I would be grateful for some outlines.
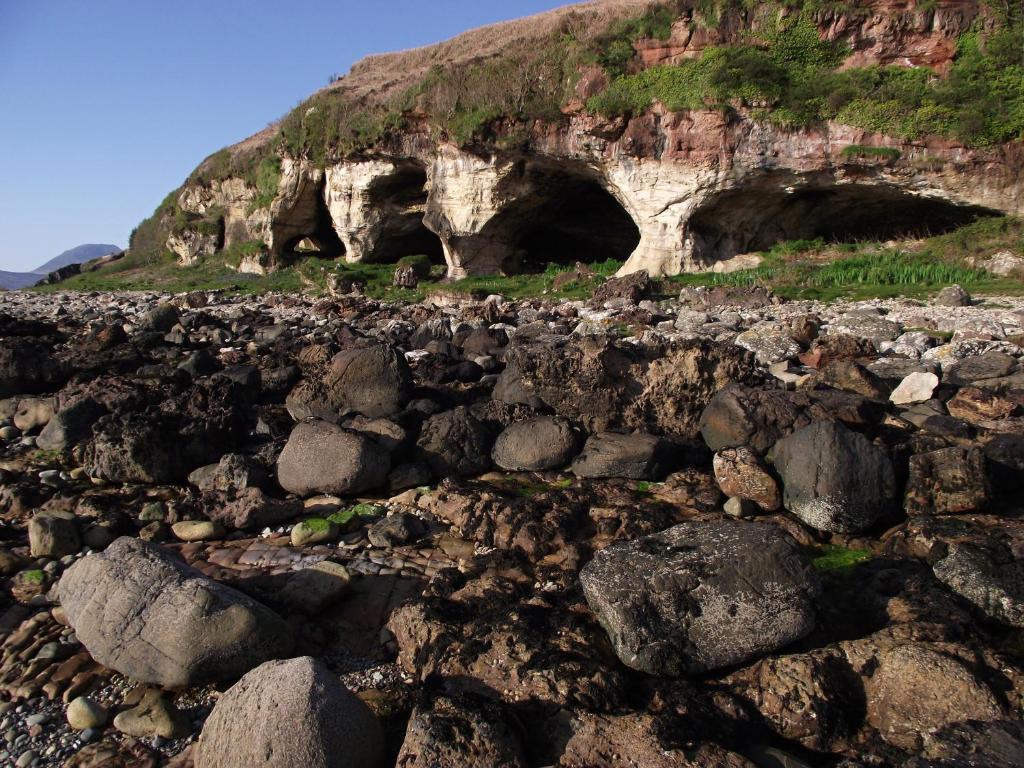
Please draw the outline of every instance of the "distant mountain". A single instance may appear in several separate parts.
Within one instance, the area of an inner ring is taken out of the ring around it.
[[[121,252],[121,248],[115,245],[105,244],[83,244],[62,253],[34,270],[33,273],[40,275],[45,275],[62,267],[72,264],[81,264],[112,253]]]
[[[48,274],[63,267],[73,264],[82,264],[109,254],[122,252],[120,247],[108,244],[84,244],[68,250],[48,261],[31,272],[10,272],[0,270],[0,289],[15,290],[35,285]]]
[[[4,271],[0,270],[0,289],[15,290],[31,286],[37,283],[43,277],[39,274],[33,273],[24,273]]]

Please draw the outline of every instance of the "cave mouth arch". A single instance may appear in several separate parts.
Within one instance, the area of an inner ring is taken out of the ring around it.
[[[586,169],[522,163],[514,172],[505,192],[512,200],[480,231],[483,240],[503,243],[505,251],[500,270],[506,274],[543,272],[550,264],[570,266],[576,263],[592,264],[609,260],[626,261],[637,247],[641,238],[639,228],[624,207],[606,188],[596,174]]]
[[[740,254],[766,250],[780,242],[819,239],[832,243],[926,237],[945,233],[983,217],[1000,214],[996,211],[978,206],[957,204],[944,199],[914,194],[889,185],[850,184],[816,186],[789,191],[784,187],[738,189],[720,193],[698,208],[688,220],[688,235],[693,261],[696,265],[709,266]]]
[[[394,263],[407,256],[427,255],[432,263],[442,265],[446,263],[443,246],[439,237],[424,224],[428,194],[427,187],[428,179],[425,166],[420,161],[408,160],[397,165],[393,173],[378,177],[370,186],[367,194],[371,206],[380,213],[382,223],[380,234],[375,245],[365,260],[372,263]]]

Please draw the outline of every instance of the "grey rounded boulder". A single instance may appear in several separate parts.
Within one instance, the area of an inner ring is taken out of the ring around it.
[[[381,728],[376,718],[363,702],[346,688],[324,664],[309,656],[285,661],[268,662],[248,673],[220,698],[205,723],[197,745],[194,768],[372,768],[378,764],[382,748]]]
[[[571,426],[566,420],[556,417],[539,417],[511,424],[498,437],[492,451],[492,457],[496,465],[508,471],[541,471],[554,469],[567,465],[576,454],[578,447],[578,439]]]
[[[278,481],[282,488],[301,497],[305,497],[320,493],[337,495],[354,494],[381,486],[386,480],[391,464],[388,451],[364,435],[348,431],[328,422],[312,421],[296,425],[277,461]]]
[[[88,555],[67,569],[57,586],[58,597],[77,636],[96,661],[140,682],[176,689],[236,677],[264,661],[290,653],[293,638],[289,627],[275,612],[237,591],[210,579],[153,544],[125,536],[112,543],[104,552]]]
[[[646,434],[597,433],[588,439],[583,450],[572,464],[572,471],[580,478],[624,478],[640,480],[657,480],[666,474],[670,465],[670,445],[661,438]]]
[[[627,666],[650,674],[668,676],[696,675],[753,660],[779,649],[807,635],[815,625],[814,600],[820,589],[817,577],[792,538],[774,525],[733,521],[683,523],[660,533],[602,549],[581,572],[581,583],[586,600],[607,633],[620,659]]]
[[[774,454],[775,466],[783,482],[785,507],[811,527],[822,531],[846,533],[864,531],[895,509],[897,498],[895,471],[888,453],[861,435],[836,422],[818,422],[804,428],[776,443]]]

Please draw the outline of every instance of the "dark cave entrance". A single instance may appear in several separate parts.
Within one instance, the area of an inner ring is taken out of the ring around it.
[[[831,243],[925,237],[945,233],[984,216],[999,215],[994,211],[977,206],[959,205],[945,200],[914,195],[890,185],[850,185],[800,189],[790,192],[776,185],[769,189],[743,189],[721,193],[695,211],[687,224],[695,263],[707,265],[744,253],[767,250],[780,241],[821,239]]]
[[[522,163],[513,175],[508,192],[513,200],[484,227],[480,236],[505,244],[510,252],[501,265],[505,274],[542,271],[550,264],[565,265],[595,263],[613,259],[625,262],[639,244],[640,232],[632,218],[623,207],[602,185],[597,176],[588,170]]]
[[[394,173],[382,176],[374,181],[368,192],[371,203],[382,215],[383,229],[366,261],[376,263],[394,263],[407,256],[427,255],[434,264],[446,264],[441,239],[426,227],[423,221],[426,210],[427,196],[427,175],[425,167],[421,163],[409,161],[397,167]]]
[[[290,237],[284,244],[284,258],[289,261],[306,257],[313,257],[328,260],[338,259],[345,254],[344,246],[333,227],[330,216],[324,204],[317,208],[316,220],[312,231]]]

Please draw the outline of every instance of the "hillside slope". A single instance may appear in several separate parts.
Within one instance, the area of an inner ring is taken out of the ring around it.
[[[870,0],[853,5],[773,1],[749,10],[737,0],[695,3],[606,0],[476,30],[436,46],[367,58],[345,77],[314,95],[276,125],[207,159],[132,236],[135,263],[178,261],[183,268],[215,260],[222,268],[264,274],[308,254],[351,263],[393,262],[410,254],[427,254],[454,278],[542,269],[545,264],[629,258],[623,272],[645,269],[655,275],[706,270],[788,238],[861,239],[942,232],[988,213],[1024,213],[1024,77],[1018,16],[977,0]]]
[[[83,264],[89,261],[118,252],[122,250],[119,246],[108,244],[83,244],[67,250],[33,270],[34,274],[45,275],[63,267],[75,264]]]

